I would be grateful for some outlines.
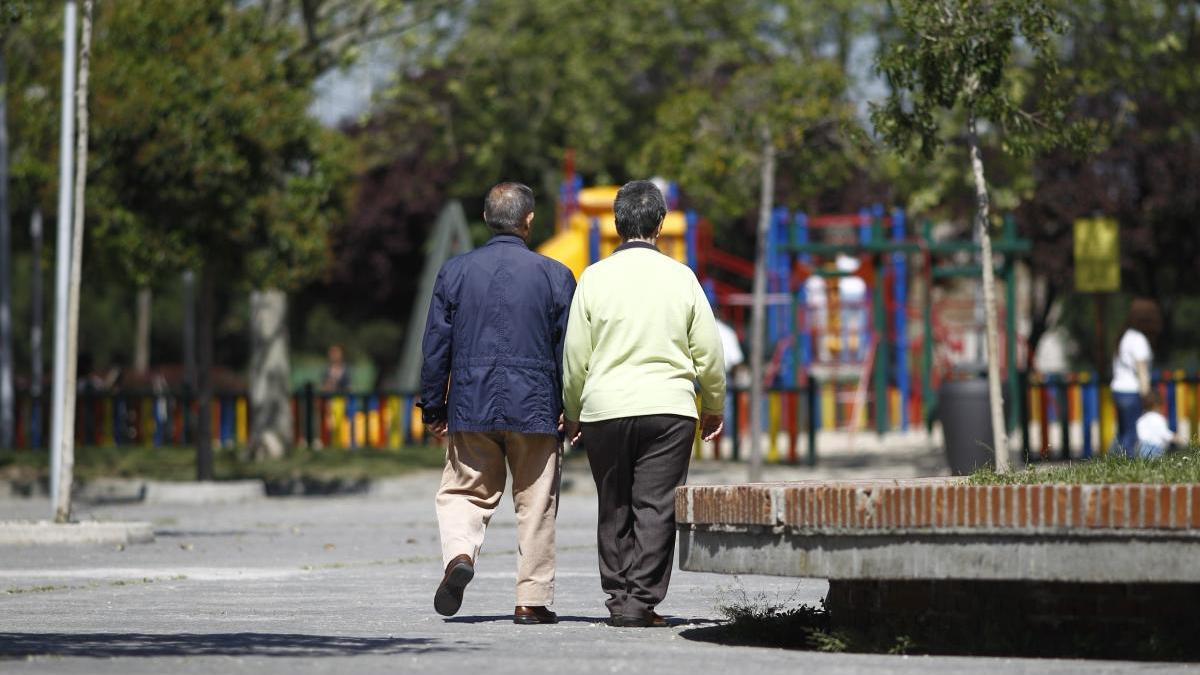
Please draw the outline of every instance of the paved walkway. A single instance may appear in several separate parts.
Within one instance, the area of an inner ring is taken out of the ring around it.
[[[272,673],[359,673],[409,671],[470,673],[749,672],[958,672],[968,668],[999,672],[1120,672],[1152,666],[1119,663],[837,655],[718,645],[688,639],[688,631],[718,620],[717,603],[746,595],[815,603],[827,590],[824,581],[763,577],[740,578],[678,571],[662,611],[677,620],[670,629],[615,629],[605,626],[594,551],[595,499],[583,490],[563,496],[559,522],[558,625],[526,627],[511,624],[515,559],[514,520],[508,500],[497,515],[460,615],[447,621],[432,612],[432,592],[441,574],[432,498],[437,475],[424,472],[391,484],[391,496],[309,499],[273,499],[226,506],[121,505],[79,508],[79,517],[151,520],[159,533],[155,544],[115,547],[0,548],[0,671],[83,673],[173,672]],[[0,501],[0,515],[19,518],[45,517],[49,507],[44,500]],[[712,477],[721,471],[698,465],[697,478]],[[571,466],[571,478],[584,478],[579,466]]]

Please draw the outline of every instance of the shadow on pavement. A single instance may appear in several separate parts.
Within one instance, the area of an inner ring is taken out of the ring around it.
[[[505,614],[501,615],[491,615],[459,616],[443,619],[447,623],[454,623],[473,624],[499,622],[506,622],[511,623],[513,619],[513,614]],[[571,616],[558,615],[559,623],[567,623],[571,622],[580,623],[603,623],[607,621],[607,617],[593,617]]]
[[[383,655],[416,654],[457,650],[464,646],[439,646],[434,638],[367,637],[243,632],[198,634],[194,633],[161,634],[141,633],[0,633],[0,657],[54,656],[105,657],[144,657],[217,655],[230,656],[308,657],[347,656],[370,654]]]

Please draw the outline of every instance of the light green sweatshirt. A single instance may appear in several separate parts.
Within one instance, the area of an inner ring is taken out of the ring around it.
[[[564,346],[564,415],[568,420],[590,422],[624,417],[664,414],[697,417],[695,383],[699,383],[702,412],[723,414],[726,383],[722,348],[712,311],[692,269],[649,247],[619,249],[609,257],[588,267],[582,274],[572,302]]]

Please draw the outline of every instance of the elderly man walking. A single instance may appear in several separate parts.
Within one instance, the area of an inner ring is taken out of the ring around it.
[[[564,356],[564,404],[567,435],[584,442],[599,498],[598,541],[600,574],[612,625],[632,627],[665,626],[667,621],[654,610],[666,595],[672,567],[675,539],[674,490],[685,481],[696,430],[696,384],[700,385],[700,429],[706,441],[715,438],[723,426],[725,374],[720,338],[709,303],[692,270],[657,251],[655,244],[667,210],[661,191],[650,181],[634,181],[620,188],[614,204],[617,231],[623,242],[610,257],[592,265],[583,272],[571,307]]]
[[[548,607],[553,601],[555,571],[555,522],[560,480],[561,357],[568,312],[575,286],[573,275],[564,265],[529,250],[527,244],[534,215],[533,191],[518,183],[500,183],[487,194],[483,218],[495,235],[484,247],[447,261],[437,278],[424,336],[420,404],[424,422],[439,439],[449,433],[448,454],[436,503],[445,572],[434,598],[435,611],[449,617],[460,609],[465,587],[471,581],[486,527],[504,492],[507,466],[513,477],[513,498],[517,515],[518,561],[514,622],[521,624],[554,623],[558,618]]]

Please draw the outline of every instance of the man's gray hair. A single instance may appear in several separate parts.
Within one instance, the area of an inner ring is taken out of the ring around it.
[[[485,223],[496,233],[511,233],[520,230],[529,214],[533,212],[535,203],[533,191],[526,185],[515,182],[503,182],[492,187],[485,199],[484,216]]]
[[[667,206],[662,192],[653,182],[646,180],[638,180],[627,183],[620,188],[614,203],[616,229],[622,239],[647,239],[653,236],[667,213]]]

